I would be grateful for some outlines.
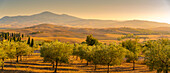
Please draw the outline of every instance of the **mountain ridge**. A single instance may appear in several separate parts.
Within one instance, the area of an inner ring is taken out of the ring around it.
[[[70,27],[85,28],[109,28],[124,27],[137,28],[141,28],[146,29],[151,28],[166,27],[170,27],[170,24],[164,23],[155,22],[151,21],[139,20],[128,20],[124,21],[108,20],[91,19],[83,19],[78,17],[72,16],[65,14],[57,14],[50,12],[46,11],[41,13],[25,16],[6,16],[0,19],[0,26],[1,24],[0,28],[21,28],[28,27],[40,24],[44,24],[44,23],[57,25]]]

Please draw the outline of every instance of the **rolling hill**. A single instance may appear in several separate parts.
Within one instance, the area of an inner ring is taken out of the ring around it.
[[[6,16],[0,19],[0,28],[20,28],[29,27],[40,24],[44,24],[44,23],[57,25],[70,27],[87,28],[117,28],[122,27],[139,28],[145,29],[150,28],[166,27],[170,27],[170,24],[165,23],[161,23],[149,21],[137,20],[122,21],[106,20],[89,19],[84,19],[72,16],[65,14],[57,14],[46,11],[41,13],[28,16],[17,16],[9,17],[11,16]]]
[[[123,28],[77,28],[61,26],[48,24],[40,24],[42,25],[38,25],[30,27],[17,29],[4,29],[0,30],[0,32],[15,32],[26,33],[24,34],[30,35],[34,37],[59,37],[76,38],[86,38],[87,35],[93,34],[94,36],[95,37],[100,40],[114,40],[118,37],[117,36],[113,37],[107,36],[110,35],[123,35],[133,33],[131,34],[140,35],[151,35],[160,34],[163,32],[157,32],[145,29],[129,28],[121,27]]]
[[[157,28],[153,28],[150,30],[156,31],[169,32],[170,34],[170,27],[159,27]]]

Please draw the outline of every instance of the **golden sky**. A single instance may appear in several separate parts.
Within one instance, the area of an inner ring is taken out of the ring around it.
[[[0,18],[1,18],[5,16],[9,16],[26,15],[30,15],[40,13],[45,11],[49,11],[58,14],[66,14],[82,18],[89,19],[94,19],[113,20],[132,20],[136,19],[141,20],[145,20],[161,22],[170,23],[170,0],[0,0]]]

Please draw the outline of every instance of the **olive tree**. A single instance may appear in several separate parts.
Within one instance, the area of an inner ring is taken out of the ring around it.
[[[91,52],[91,60],[94,65],[95,65],[94,68],[95,66],[94,70],[98,69],[97,68],[97,65],[100,65],[100,63],[102,59],[101,60],[101,56],[100,52],[96,52],[100,50],[101,50],[107,46],[105,45],[102,44],[94,46]]]
[[[170,40],[166,39],[161,39],[157,41],[151,41],[147,42],[145,48],[146,48],[145,55],[145,61],[147,65],[150,69],[151,70],[157,70],[158,73],[162,72],[163,71],[164,73],[168,73],[169,69],[168,70],[170,63]]]
[[[128,50],[128,52],[126,56],[128,62],[132,61],[133,63],[133,70],[135,70],[135,61],[137,61],[140,54],[141,49],[140,51],[141,46],[139,42],[138,44],[138,39],[133,40],[129,39],[131,40],[127,40],[122,42],[122,46]]]
[[[103,46],[102,49],[98,50],[94,52],[94,56],[92,56],[96,58],[96,61],[94,58],[93,62],[95,63],[96,62],[98,64],[103,65],[107,65],[108,67],[108,71],[107,72],[109,73],[110,65],[120,65],[122,62],[125,56],[125,54],[126,50],[122,47],[119,45],[113,44],[108,45],[110,46]]]
[[[4,61],[7,57],[8,59],[8,57],[5,50],[2,48],[0,48],[0,64],[2,68],[3,71],[4,65]]]
[[[15,42],[3,41],[4,42],[0,42],[0,64],[2,67],[2,71],[4,67],[4,63],[5,59],[10,59],[15,58],[16,48],[16,43]]]
[[[72,55],[74,56],[72,57],[76,56],[76,61],[78,58],[79,54],[79,50],[80,44],[75,43],[74,46]]]
[[[32,49],[27,43],[23,42],[19,42],[15,43],[17,44],[16,50],[16,54],[15,55],[17,58],[16,62],[18,63],[19,61],[18,62],[19,59],[18,58],[20,57],[20,61],[22,61],[22,56],[23,56],[27,55],[31,53]]]
[[[99,44],[98,40],[93,37],[92,35],[88,35],[86,39],[86,44],[90,45],[91,46]]]
[[[46,44],[42,45],[41,50],[41,55],[46,61],[55,62],[56,63],[56,67],[54,72],[56,73],[57,71],[58,62],[59,63],[69,63],[69,57],[72,53],[72,50],[74,45],[67,43],[63,43],[56,41],[48,44]]]

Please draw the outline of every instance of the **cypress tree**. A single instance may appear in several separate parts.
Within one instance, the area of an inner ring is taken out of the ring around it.
[[[22,39],[24,36],[24,34],[22,34]]]
[[[16,36],[13,37],[14,43],[16,40]]]
[[[12,38],[10,38],[10,43],[12,40]]]
[[[31,47],[35,46],[34,45],[34,40],[32,39],[31,43]]]
[[[5,39],[8,39],[8,34],[6,32],[5,37]]]
[[[21,42],[21,37],[18,37],[17,41]]]
[[[21,36],[19,32],[18,37],[20,37]]]
[[[27,43],[29,46],[30,44],[30,38],[29,36]]]
[[[15,34],[14,32],[13,37],[17,35]]]
[[[12,38],[14,36],[13,32],[12,34]]]
[[[10,37],[8,37],[8,42],[10,39]]]
[[[19,39],[21,43],[21,36]]]
[[[9,36],[9,32],[7,32],[8,37]]]

